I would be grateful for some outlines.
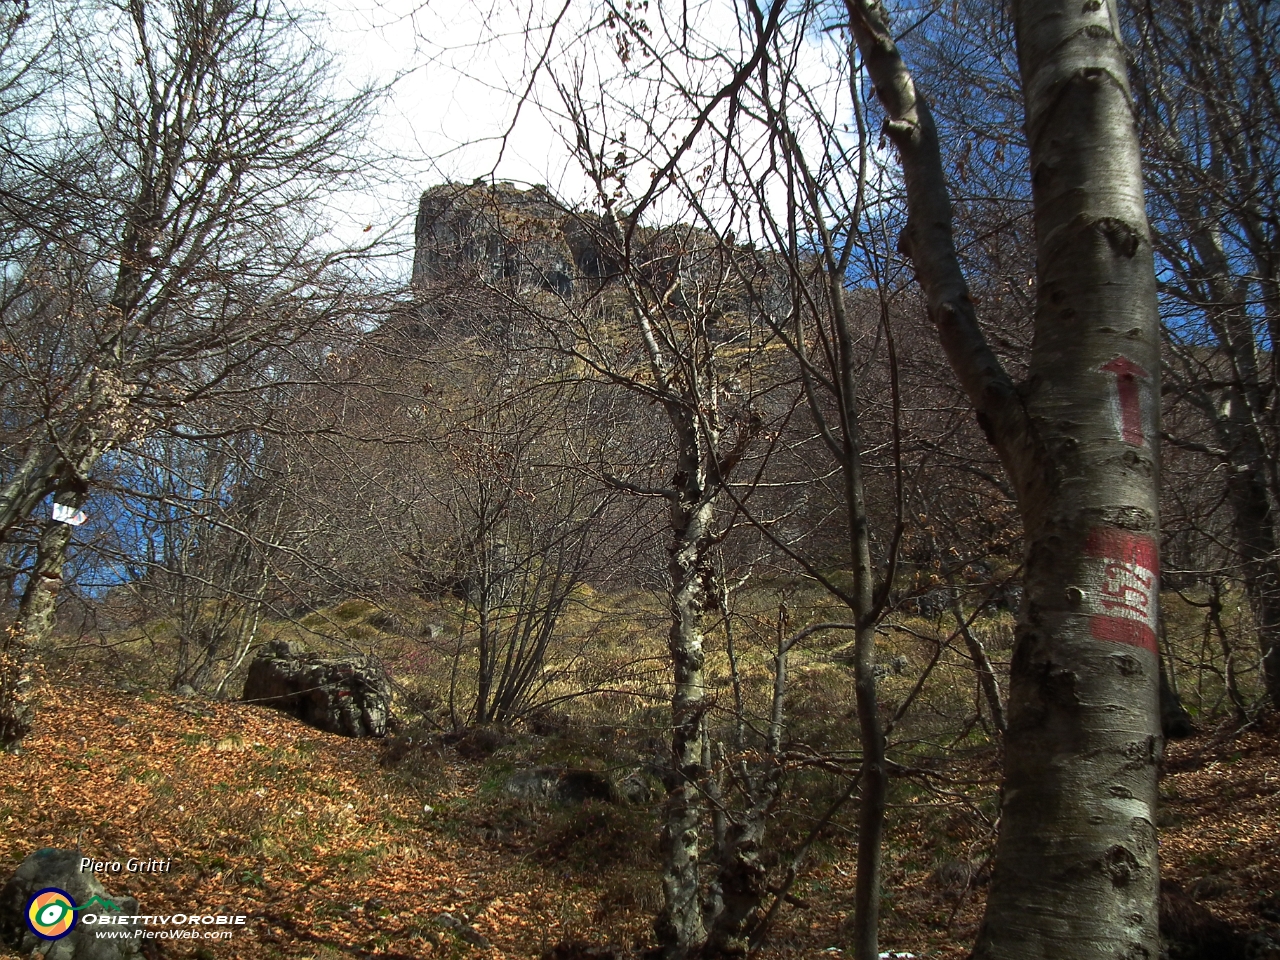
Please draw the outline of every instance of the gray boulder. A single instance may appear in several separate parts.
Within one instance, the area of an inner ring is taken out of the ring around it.
[[[572,804],[593,800],[616,804],[620,798],[620,792],[607,775],[593,771],[578,769],[536,768],[515,772],[505,784],[508,793],[518,798]]]
[[[139,903],[132,897],[111,897],[93,873],[80,873],[81,852],[45,848],[30,854],[0,891],[0,940],[24,956],[38,947],[46,960],[129,960],[140,956],[138,940],[99,939],[96,935],[98,925],[84,922],[86,917],[123,914],[138,915]],[[70,933],[60,939],[52,941],[37,938],[26,922],[27,906],[33,896],[45,888],[55,888],[64,892],[78,905],[88,904],[96,897],[114,904],[119,910],[114,911],[97,903],[77,913],[77,920]],[[112,925],[100,929],[118,931],[132,928]]]
[[[904,655],[896,655],[889,661],[876,664],[873,669],[874,676],[878,679],[884,679],[890,676],[902,676],[910,666],[910,659]]]
[[[508,778],[505,785],[506,791],[513,796],[523,799],[546,801],[554,799],[561,771],[548,768],[538,768],[517,771]]]
[[[275,641],[264,647],[250,664],[242,700],[281,710],[318,729],[348,736],[382,737],[387,734],[390,715],[391,689],[387,675],[378,665],[362,657],[328,657],[304,652],[299,644]]]
[[[643,772],[635,771],[618,780],[617,787],[619,796],[628,803],[637,804],[644,804],[650,802],[654,797],[654,789],[649,779]]]

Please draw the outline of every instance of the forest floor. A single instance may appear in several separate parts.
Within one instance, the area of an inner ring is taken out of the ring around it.
[[[416,748],[417,777],[388,762],[387,747],[319,732],[261,707],[99,687],[86,678],[54,677],[46,688],[36,728],[19,756],[0,755],[0,868],[7,877],[24,857],[41,847],[77,848],[102,861],[158,858],[172,861],[170,873],[109,874],[103,878],[109,894],[137,897],[144,913],[218,912],[248,916],[230,941],[166,942],[161,955],[169,958],[532,957],[567,938],[629,947],[646,942],[658,888],[651,867],[654,823],[652,810],[642,816],[604,803],[555,811],[505,796],[494,761],[438,744]],[[1280,921],[1280,725],[1273,719],[1238,732],[1223,727],[1168,746],[1161,788],[1161,856],[1166,877],[1179,883],[1217,915],[1247,930]],[[920,957],[961,958],[972,944],[984,889],[953,863],[979,865],[989,842],[944,805],[912,802],[895,804],[886,852],[887,883],[881,949]],[[845,833],[826,841],[781,911],[762,957],[838,956],[852,893],[853,839]],[[995,756],[978,754],[970,772],[975,782],[993,778]],[[939,869],[939,861],[964,849],[964,858]]]

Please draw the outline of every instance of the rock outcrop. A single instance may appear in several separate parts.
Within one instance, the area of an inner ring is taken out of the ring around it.
[[[416,220],[412,287],[417,319],[400,321],[420,337],[431,335],[449,322],[449,290],[497,289],[505,297],[551,295],[579,302],[598,293],[621,275],[624,256],[629,281],[651,300],[661,300],[679,309],[696,303],[706,313],[712,336],[723,339],[744,328],[790,310],[789,271],[777,255],[685,223],[658,227],[636,225],[620,215],[568,208],[541,185],[523,190],[511,184],[478,182],[471,184],[448,183],[432,187],[421,195]]]
[[[536,768],[516,772],[508,780],[505,786],[507,793],[520,798],[570,804],[591,800],[612,803],[618,802],[621,798],[620,790],[607,775],[593,771],[581,769]]]
[[[415,227],[415,253],[412,277],[415,289],[462,272],[478,272],[485,282],[510,281],[519,292],[541,288],[567,297],[574,291],[575,279],[603,276],[610,261],[601,253],[596,232],[603,222],[589,216],[572,214],[541,185],[523,191],[507,183],[492,185],[445,184],[427,190],[420,200]]]
[[[264,647],[250,664],[243,694],[243,700],[281,710],[318,729],[353,737],[382,737],[386,735],[390,718],[391,687],[385,671],[371,661],[358,657],[329,657],[306,653],[299,644],[276,641]]]

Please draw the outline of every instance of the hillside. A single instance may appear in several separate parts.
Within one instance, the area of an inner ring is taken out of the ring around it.
[[[656,821],[650,807],[600,804],[555,808],[512,799],[501,789],[507,772],[568,748],[551,736],[455,742],[361,741],[320,733],[270,710],[238,704],[101,688],[80,675],[52,677],[37,726],[20,756],[0,756],[0,853],[7,876],[23,857],[42,846],[77,847],[98,860],[171,858],[171,873],[107,876],[108,891],[137,897],[146,912],[200,908],[249,914],[248,925],[227,942],[169,945],[158,955],[177,958],[534,957],[566,938],[630,946],[645,939],[657,893],[646,847]],[[1274,721],[1234,736],[1208,734],[1170,745],[1164,776],[1161,853],[1165,874],[1232,923],[1255,930],[1280,922],[1280,765]],[[980,864],[987,839],[967,817],[957,789],[957,803],[898,794],[886,858],[888,887],[882,948],[942,959],[964,956],[980,912],[981,885],[964,892],[963,854]],[[851,839],[836,833],[795,887],[763,956],[796,957],[836,953],[852,883]],[[994,755],[973,761],[973,780],[990,782]]]

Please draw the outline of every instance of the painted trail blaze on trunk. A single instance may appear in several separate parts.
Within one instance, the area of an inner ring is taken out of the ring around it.
[[[1144,401],[1149,402],[1149,390],[1144,397],[1143,382],[1149,382],[1149,376],[1143,368],[1125,356],[1119,356],[1100,367],[1103,372],[1114,375],[1112,403],[1113,417],[1118,435],[1123,442],[1142,447],[1146,442]]]
[[[1156,541],[1151,537],[1112,527],[1094,527],[1089,533],[1086,544],[1087,589],[1084,594],[1090,618],[1090,632],[1095,639],[1140,647],[1156,654],[1156,623],[1158,604],[1158,562]]]
[[[1157,919],[1156,770],[1160,749],[1155,631],[1158,605],[1159,321],[1155,274],[1119,11],[1114,0],[1013,0],[1011,5],[1024,101],[1036,240],[1036,329],[1026,378],[1016,385],[986,340],[956,254],[947,186],[932,117],[899,56],[881,0],[846,0],[851,29],[890,121],[884,127],[902,157],[909,212],[902,245],[912,258],[944,351],[1013,483],[1026,534],[1025,597],[1011,663],[1003,797],[993,874],[973,960],[1154,960],[1160,953]]]

